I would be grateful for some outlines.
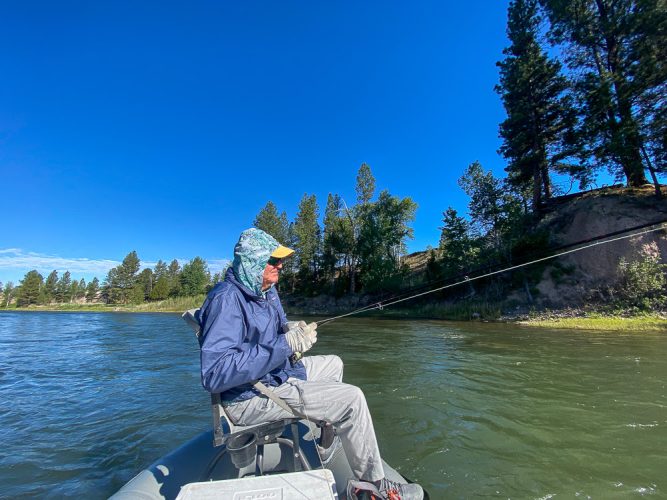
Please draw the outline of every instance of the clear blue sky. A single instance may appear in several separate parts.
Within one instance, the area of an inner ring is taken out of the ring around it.
[[[507,1],[472,0],[467,2],[314,2],[272,1],[232,2],[217,0],[187,2],[25,1],[0,4],[0,195],[0,281],[19,281],[29,269],[71,271],[74,278],[104,278],[107,269],[135,249],[144,263],[201,256],[214,268],[230,257],[239,232],[250,226],[256,214],[270,199],[293,220],[303,193],[315,194],[322,213],[328,192],[337,193],[352,205],[356,173],[362,161],[370,164],[379,190],[387,189],[394,195],[412,198],[418,206],[410,252],[437,245],[443,210],[451,205],[464,214],[468,200],[455,183],[468,164],[476,160],[503,177],[504,160],[498,156],[498,123],[504,119],[503,107],[493,88],[499,78],[495,63],[504,56]]]

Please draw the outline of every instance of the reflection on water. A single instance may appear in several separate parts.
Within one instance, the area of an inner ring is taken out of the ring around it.
[[[345,360],[345,380],[362,387],[371,407],[383,457],[407,476],[424,484],[434,498],[463,498],[493,496],[511,498],[588,497],[601,498],[645,495],[666,496],[664,444],[667,440],[667,336],[659,334],[628,334],[532,330],[515,326],[428,321],[345,319],[322,326],[314,354],[337,353]],[[176,314],[1,313],[0,318],[0,439],[4,444],[0,460],[0,496],[107,497],[140,470],[209,425],[208,397],[199,384],[197,342]]]

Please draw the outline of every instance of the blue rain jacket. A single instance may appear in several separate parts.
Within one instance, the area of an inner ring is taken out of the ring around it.
[[[201,325],[200,345],[202,386],[209,392],[220,393],[224,402],[236,402],[248,399],[259,394],[249,383],[259,380],[267,385],[278,386],[291,377],[306,380],[305,368],[300,361],[292,367],[288,358],[293,354],[281,329],[287,320],[277,292],[273,287],[264,293],[259,293],[240,282],[233,267],[227,271],[224,280],[216,285],[209,293],[200,310],[198,319]],[[261,253],[260,260],[262,273],[272,249],[267,254]],[[235,250],[235,265],[238,257],[239,244]]]

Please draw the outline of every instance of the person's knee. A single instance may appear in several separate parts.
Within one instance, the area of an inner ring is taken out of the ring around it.
[[[349,392],[348,395],[350,403],[350,407],[355,408],[365,408],[367,404],[366,401],[365,396],[362,390],[358,387],[349,384],[348,389]]]
[[[335,373],[340,374],[340,378],[342,379],[342,375],[344,367],[344,364],[342,360],[339,356],[335,355],[331,355],[331,362],[334,369]]]

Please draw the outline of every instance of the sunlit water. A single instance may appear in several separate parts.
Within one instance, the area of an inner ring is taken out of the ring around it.
[[[625,334],[534,330],[515,326],[424,321],[344,319],[321,327],[314,353],[337,353],[346,361],[345,379],[363,388],[371,407],[383,458],[408,477],[423,484],[434,498],[612,498],[667,497],[667,334]],[[0,313],[0,496],[76,497],[99,498],[109,496],[140,470],[210,425],[209,399],[199,384],[197,343],[177,314]]]

